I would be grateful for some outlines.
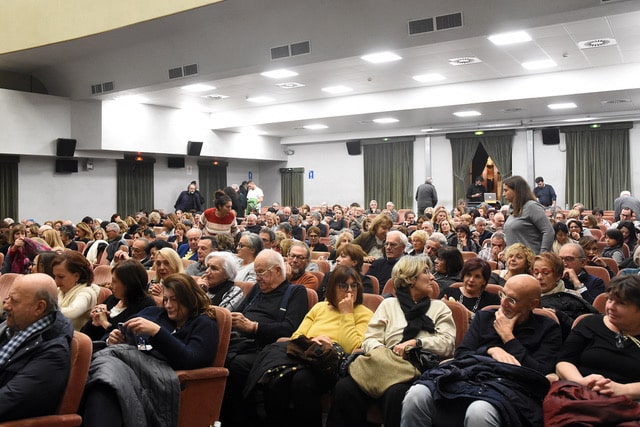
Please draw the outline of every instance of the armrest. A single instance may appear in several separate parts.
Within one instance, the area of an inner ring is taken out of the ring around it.
[[[220,378],[224,378],[228,376],[229,372],[227,368],[221,367],[209,367],[205,368],[202,368],[190,370],[180,370],[176,371],[180,384],[188,381],[210,379]]]
[[[64,414],[62,415],[54,415],[31,418],[11,421],[0,423],[0,427],[74,427],[82,425],[82,417],[77,414]]]

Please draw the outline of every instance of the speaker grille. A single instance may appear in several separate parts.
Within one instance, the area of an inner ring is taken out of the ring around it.
[[[168,70],[169,75],[169,79],[174,79],[183,77],[183,74],[182,67],[176,67],[178,68],[173,68]]]
[[[433,18],[424,19],[409,21],[408,25],[409,27],[409,35],[413,35],[425,33],[434,31],[434,27]]]
[[[310,43],[309,41],[305,41],[303,42],[295,43],[290,45],[291,51],[291,55],[294,56],[299,55],[306,54],[310,53]]]
[[[271,58],[272,60],[284,58],[290,56],[289,45],[283,45],[285,46],[280,46],[271,48]]]
[[[103,92],[113,91],[114,89],[114,82],[106,82],[102,84]]]
[[[198,65],[196,64],[191,64],[189,65],[185,65],[183,68],[183,72],[184,76],[189,76],[198,74]]]

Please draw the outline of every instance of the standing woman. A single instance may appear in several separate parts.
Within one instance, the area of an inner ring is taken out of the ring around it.
[[[519,242],[524,244],[532,249],[536,254],[544,252],[550,251],[554,238],[554,231],[545,213],[544,207],[538,203],[527,182],[521,176],[513,176],[504,180],[503,185],[503,196],[511,205],[512,212],[508,217],[504,225],[504,231],[507,245]]]
[[[111,286],[112,294],[106,299],[104,303],[95,305],[90,313],[91,319],[82,327],[81,332],[85,333],[94,341],[105,341],[108,335],[120,322],[124,322],[143,308],[156,305],[155,301],[146,293],[147,281],[147,271],[137,260],[129,259],[116,265],[111,271],[112,275]]]
[[[90,310],[96,305],[99,289],[98,285],[92,285],[93,279],[93,273],[91,265],[84,256],[76,251],[64,251],[53,260],[52,265],[55,282],[59,289],[58,300],[61,312],[73,322],[74,329],[79,331],[82,327],[90,318]]]
[[[232,199],[221,190],[216,190],[214,204],[215,208],[210,208],[204,211],[201,217],[201,220],[203,224],[203,231],[204,235],[209,235],[214,236],[223,233],[233,235],[237,234],[236,215],[232,208]]]

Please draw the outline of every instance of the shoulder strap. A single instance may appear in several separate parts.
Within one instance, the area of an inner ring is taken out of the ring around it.
[[[291,295],[295,287],[300,285],[295,285],[289,284],[281,301],[281,302],[279,310],[278,319],[279,322],[283,321],[286,315],[287,311],[288,303]]]

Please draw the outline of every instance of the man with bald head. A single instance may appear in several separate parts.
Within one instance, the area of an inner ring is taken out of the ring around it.
[[[464,415],[464,424],[472,426],[497,426],[514,424],[514,417],[528,418],[532,425],[542,424],[542,400],[548,389],[549,385],[544,375],[553,372],[562,339],[560,326],[548,317],[533,313],[533,309],[540,305],[541,287],[533,276],[523,274],[510,277],[500,294],[501,303],[499,308],[478,311],[461,345],[456,349],[453,361],[440,365],[437,370],[439,384],[447,384],[448,399],[457,399],[455,409],[442,402],[440,392],[436,391],[434,378],[427,371],[406,394],[402,410],[402,426],[431,426],[434,416],[449,420],[443,424],[460,424],[462,420],[452,421],[451,417]],[[463,374],[452,380],[448,372],[465,368]],[[498,391],[508,389],[514,399],[508,399]],[[523,390],[524,397],[519,394],[520,386]],[[466,403],[468,408],[461,411]],[[527,378],[525,382],[517,380]],[[520,367],[529,368],[523,371]]]
[[[22,275],[15,279],[8,296],[3,302],[3,309],[6,314],[6,319],[0,326],[0,422],[31,417],[50,415],[56,412],[67,383],[70,367],[70,344],[74,330],[70,321],[61,314],[58,305],[58,291],[54,280],[46,274],[37,273],[29,275]]]

